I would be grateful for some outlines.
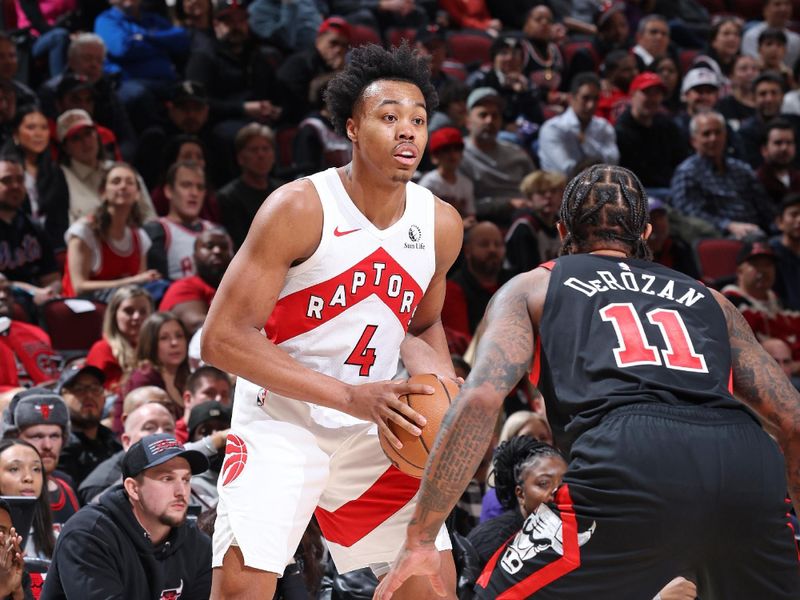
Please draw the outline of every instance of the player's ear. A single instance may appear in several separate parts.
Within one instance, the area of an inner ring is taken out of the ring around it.
[[[650,236],[652,232],[652,226],[649,222],[646,226],[645,230],[642,235],[642,239],[646,241]]]
[[[557,230],[561,241],[562,240],[563,241],[567,235],[567,229],[565,225],[560,221],[559,220],[556,224]]]
[[[352,117],[347,119],[346,126],[346,134],[348,139],[354,144],[357,140],[357,127],[355,122]]]

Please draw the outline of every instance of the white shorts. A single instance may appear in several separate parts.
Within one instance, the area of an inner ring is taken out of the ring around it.
[[[375,425],[367,424],[343,429],[344,439],[318,438],[307,428],[278,420],[259,420],[231,433],[218,485],[219,498],[213,543],[213,567],[221,566],[225,552],[233,544],[241,549],[245,566],[281,575],[293,556],[311,517],[315,513],[339,573],[380,563],[393,562],[405,538],[406,526],[413,513],[420,480],[405,475],[391,465],[380,448]],[[440,551],[452,548],[446,529],[442,526],[435,545]]]

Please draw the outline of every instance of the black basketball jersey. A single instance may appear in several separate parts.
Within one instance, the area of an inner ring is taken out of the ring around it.
[[[686,275],[652,262],[589,254],[564,256],[547,264],[551,271],[530,380],[543,392],[556,443],[566,452],[579,435],[595,425],[612,409],[632,403],[659,403],[745,409],[732,395],[731,353],[727,326],[722,310],[707,288]]]

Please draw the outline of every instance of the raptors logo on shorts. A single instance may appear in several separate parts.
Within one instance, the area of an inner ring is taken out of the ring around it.
[[[244,441],[240,437],[233,434],[228,434],[227,439],[225,460],[222,468],[223,482],[223,486],[227,485],[236,479],[242,472],[247,461],[247,447]]]

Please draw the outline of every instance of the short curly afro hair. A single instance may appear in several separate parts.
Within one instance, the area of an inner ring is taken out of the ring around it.
[[[399,47],[387,50],[375,44],[371,44],[352,50],[349,64],[330,81],[326,89],[324,100],[327,104],[335,131],[340,135],[346,135],[346,122],[353,114],[365,88],[377,80],[390,80],[408,82],[418,87],[423,94],[428,116],[438,107],[438,98],[436,90],[430,80],[430,68],[428,58],[420,55],[404,41]]]

